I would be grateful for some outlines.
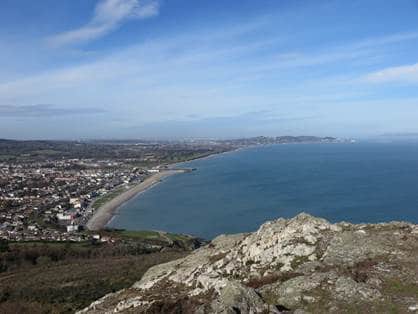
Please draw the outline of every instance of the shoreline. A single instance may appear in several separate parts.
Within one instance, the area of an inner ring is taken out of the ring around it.
[[[210,154],[175,163],[164,165],[166,168],[158,173],[152,175],[144,180],[121,194],[110,200],[95,210],[94,214],[90,217],[85,225],[85,229],[92,231],[99,231],[106,227],[114,218],[119,208],[126,202],[138,195],[145,192],[162,181],[163,179],[175,174],[184,173],[190,171],[187,169],[175,168],[184,163],[200,159],[204,159],[210,157],[235,151],[241,148],[235,149]]]
[[[113,218],[120,206],[134,197],[146,191],[159,183],[164,179],[170,176],[177,174],[187,172],[183,169],[170,169],[168,170],[163,170],[158,173],[153,174],[147,178],[145,180],[130,188],[124,192],[110,200],[95,210],[94,214],[92,216],[85,225],[86,229],[93,231],[97,231],[103,229]]]
[[[222,155],[239,151],[244,149],[248,147],[237,147],[239,148],[234,148],[230,150],[223,151],[209,154],[204,156],[201,156],[187,160],[167,165],[168,169],[177,169],[174,167],[181,166],[186,163],[198,160],[203,160],[216,157]]]
[[[233,149],[201,156],[184,161],[165,165],[166,168],[158,173],[154,174],[112,199],[107,202],[95,210],[94,214],[89,219],[85,225],[85,229],[92,231],[99,231],[106,227],[114,218],[118,210],[124,203],[146,191],[161,182],[163,179],[175,174],[188,172],[188,169],[175,168],[181,165],[188,162],[202,159],[206,159],[217,156],[242,150],[250,147],[239,147]]]
[[[175,174],[188,172],[189,169],[175,168],[192,161],[212,158],[217,156],[236,152],[257,147],[258,145],[250,145],[248,146],[243,146],[224,151],[213,153],[183,161],[165,165],[165,168],[158,173],[152,175],[114,198],[110,200],[95,210],[94,214],[89,219],[85,225],[86,229],[93,231],[99,231],[106,227],[114,218],[118,210],[124,203],[146,191],[161,182],[163,179]],[[266,144],[269,145],[284,145],[282,144]]]

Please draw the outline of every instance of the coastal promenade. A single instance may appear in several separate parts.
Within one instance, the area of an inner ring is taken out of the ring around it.
[[[87,229],[92,230],[99,230],[105,227],[108,222],[112,219],[117,210],[121,205],[137,195],[144,192],[155,185],[162,181],[163,179],[175,174],[187,172],[185,169],[170,169],[168,170],[163,170],[157,173],[153,174],[142,182],[138,184],[119,195],[104,204],[97,209],[93,215],[89,220],[86,225]]]

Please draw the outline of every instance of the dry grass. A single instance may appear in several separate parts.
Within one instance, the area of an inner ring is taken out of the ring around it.
[[[159,252],[147,254],[138,254],[134,251],[129,254],[124,247],[119,253],[116,247],[102,256],[92,256],[84,255],[76,257],[69,256],[55,262],[46,259],[34,265],[27,263],[22,264],[0,273],[0,313],[71,313],[88,305],[95,300],[108,293],[114,292],[131,286],[134,282],[138,281],[147,270],[154,265],[165,262],[185,256],[187,253],[183,251],[168,250],[164,252]]]

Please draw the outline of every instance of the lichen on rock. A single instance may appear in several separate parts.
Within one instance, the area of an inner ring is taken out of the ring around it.
[[[265,223],[254,233],[219,236],[205,246],[194,251],[187,257],[153,267],[132,287],[100,299],[81,312],[86,313],[147,313],[170,312],[199,313],[272,313],[288,312],[301,313],[363,311],[382,313],[390,308],[402,312],[411,311],[418,302],[418,227],[412,224],[395,222],[382,224],[366,224],[358,225],[346,223],[332,224],[325,220],[305,214],[301,214],[292,219],[279,219]]]

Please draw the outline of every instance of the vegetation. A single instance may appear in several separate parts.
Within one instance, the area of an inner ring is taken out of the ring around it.
[[[162,245],[163,246],[176,240],[178,246],[190,245],[190,249],[196,248],[206,241],[187,235],[170,233],[162,231],[146,230],[141,230],[137,231],[131,230],[117,229],[108,228],[99,232],[103,236],[110,236],[114,238],[129,240],[135,240],[152,244]]]
[[[186,243],[174,242],[169,242],[166,237],[157,232],[149,231],[134,232],[119,230],[108,230],[102,232],[102,236],[111,236],[114,242],[103,243],[85,242],[80,243],[44,242],[0,242],[0,313],[70,313],[82,308],[104,295],[130,286],[141,278],[148,268],[154,265],[182,257],[187,254]],[[185,239],[192,241],[190,237],[168,235],[168,238]]]
[[[96,199],[92,205],[93,208],[96,209],[100,207],[109,201],[126,191],[128,189],[124,186],[122,187],[120,187]]]
[[[83,142],[75,141],[22,141],[6,140],[0,139],[0,161],[19,162],[38,160],[69,158],[127,160],[134,166],[150,166],[185,161],[209,155],[218,152],[223,152],[231,148],[221,143],[211,145],[204,143],[200,144],[179,142],[167,142],[161,141],[157,142],[139,141],[109,141],[105,142],[95,141],[87,141]]]

